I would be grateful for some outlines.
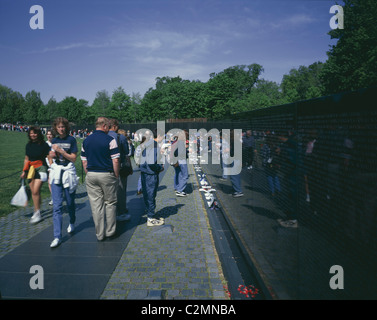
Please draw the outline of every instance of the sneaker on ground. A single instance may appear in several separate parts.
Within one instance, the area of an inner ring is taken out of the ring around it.
[[[61,244],[61,240],[58,238],[56,238],[51,242],[50,247],[53,248],[54,248],[60,245]]]
[[[117,221],[126,221],[131,219],[131,215],[129,214],[124,213],[124,214],[117,216]]]
[[[38,212],[34,212],[33,216],[31,217],[30,222],[31,224],[35,224],[41,221],[42,219],[40,212],[41,211],[36,211]]]
[[[245,195],[241,192],[236,192],[231,195],[235,198],[244,196]]]
[[[53,205],[53,201],[52,199],[49,203],[50,206]]]
[[[181,192],[177,191],[175,192],[176,196],[184,197],[188,195],[184,192]]]
[[[287,220],[283,221],[279,221],[280,225],[287,228],[296,228],[298,227],[298,223],[297,220]]]
[[[251,165],[246,168],[248,169],[252,169],[252,166]]]
[[[73,232],[75,228],[74,224],[69,224],[68,228],[67,229],[68,234],[69,233],[73,233]]]
[[[160,220],[153,218],[148,218],[147,221],[147,226],[160,226],[164,224],[164,220]]]

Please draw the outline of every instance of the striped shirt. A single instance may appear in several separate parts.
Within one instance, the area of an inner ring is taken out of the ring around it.
[[[81,160],[87,161],[87,170],[91,172],[113,172],[113,165],[112,160],[120,157],[120,152],[116,140],[107,134],[103,131],[99,130],[95,130],[92,134],[85,139],[82,145],[81,156]]]

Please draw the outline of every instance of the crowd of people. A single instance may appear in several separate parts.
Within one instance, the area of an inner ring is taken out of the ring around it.
[[[95,129],[88,134],[82,143],[81,154],[81,160],[86,176],[85,182],[98,241],[102,241],[115,235],[117,221],[127,221],[131,219],[127,206],[127,177],[133,173],[130,157],[134,156],[141,172],[138,190],[143,194],[147,217],[147,225],[152,227],[164,224],[164,219],[155,215],[156,204],[155,200],[159,183],[159,173],[163,171],[165,163],[166,149],[162,153],[160,146],[165,136],[163,132],[146,132],[143,142],[135,151],[129,132],[119,129],[119,122],[115,119],[100,117],[96,120]],[[68,233],[74,233],[76,217],[75,195],[79,179],[76,172],[75,162],[78,154],[78,150],[75,132],[70,130],[69,120],[59,117],[54,120],[51,129],[43,130],[36,126],[30,126],[27,131],[29,140],[25,149],[24,166],[20,178],[28,180],[33,200],[34,212],[29,222],[35,224],[42,220],[40,209],[41,203],[40,189],[43,183],[48,182],[51,195],[50,203],[53,207],[53,240],[50,245],[53,249],[62,243],[62,227],[63,201],[66,200],[69,216]],[[179,165],[175,166],[176,174],[174,182],[177,196],[186,196],[185,189],[188,177],[187,164],[185,158],[179,159]],[[185,139],[178,138],[177,143],[186,143]],[[46,134],[47,141],[45,141],[44,134]]]
[[[1,123],[0,125],[0,129],[3,130],[10,131],[27,132],[29,130],[30,126],[26,125],[8,123]]]
[[[164,218],[155,215],[156,197],[160,174],[166,165],[174,166],[174,188],[176,197],[186,197],[189,158],[193,153],[199,158],[205,153],[218,152],[220,156],[220,164],[223,173],[220,180],[230,179],[233,189],[232,197],[236,198],[244,196],[241,184],[241,170],[229,174],[231,168],[241,167],[251,173],[259,159],[265,177],[269,195],[276,200],[284,194],[284,204],[282,208],[287,217],[278,222],[284,227],[298,227],[298,200],[304,192],[305,201],[311,205],[314,214],[321,213],[328,199],[350,194],[349,188],[341,183],[351,180],[358,166],[356,150],[356,145],[362,143],[348,134],[340,133],[331,127],[321,131],[307,128],[298,135],[295,130],[254,132],[250,129],[237,136],[234,130],[223,130],[216,135],[192,134],[180,129],[177,134],[166,134],[157,130],[134,133],[120,129],[118,120],[101,117],[96,120],[95,130],[86,133],[82,144],[81,159],[86,176],[86,187],[96,229],[97,240],[102,241],[107,237],[114,237],[117,221],[127,221],[131,219],[127,206],[127,177],[133,173],[131,156],[140,170],[137,191],[144,199],[148,227],[164,225]],[[80,138],[80,131],[70,131],[68,119],[58,118],[53,121],[52,129],[44,129],[32,126],[27,129],[29,140],[26,149],[23,172],[21,178],[28,179],[34,205],[34,212],[30,222],[35,224],[41,220],[40,207],[40,192],[42,183],[48,181],[52,197],[54,232],[51,248],[61,244],[62,216],[62,201],[66,199],[70,222],[67,230],[71,233],[75,227],[75,191],[79,180],[76,173],[75,164],[78,152],[76,138]],[[242,146],[242,160],[234,156],[238,141]],[[352,198],[348,198],[340,207],[346,209],[344,204]],[[355,175],[361,179],[365,175]],[[358,169],[366,167],[364,163]],[[134,142],[139,144],[135,149]],[[46,143],[43,134],[47,137]]]

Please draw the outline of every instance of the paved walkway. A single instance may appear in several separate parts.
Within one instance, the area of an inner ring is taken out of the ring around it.
[[[369,256],[364,262],[346,242],[319,232],[318,228],[323,218],[308,215],[305,210],[301,212],[298,229],[280,227],[276,220],[284,216],[276,200],[267,195],[267,182],[260,167],[242,171],[242,184],[245,197],[235,199],[231,197],[232,189],[230,181],[220,181],[221,171],[219,166],[202,165],[212,186],[217,190],[215,194],[220,203],[221,211],[208,210],[199,191],[193,167],[189,165],[190,175],[187,198],[175,197],[173,186],[174,169],[169,166],[160,176],[160,184],[157,196],[157,212],[165,218],[165,226],[147,227],[142,196],[136,196],[137,181],[140,174],[137,170],[129,177],[128,190],[128,206],[132,217],[131,221],[117,224],[117,237],[103,242],[97,242],[85,185],[81,185],[77,192],[77,226],[74,235],[67,234],[68,215],[64,214],[63,244],[52,250],[49,246],[52,239],[52,211],[47,199],[42,206],[44,220],[36,225],[29,225],[32,208],[20,209],[0,219],[0,292],[3,299],[122,299],[141,300],[204,299],[223,300],[228,299],[224,274],[230,276],[226,269],[222,270],[219,261],[237,262],[231,251],[224,251],[224,246],[213,243],[212,231],[215,239],[228,236],[230,245],[238,244],[254,269],[263,290],[275,299],[344,299],[376,296],[372,293],[375,287],[374,263]],[[347,286],[345,290],[332,290],[329,286],[329,268],[334,265],[341,265],[347,274]],[[29,269],[35,265],[43,267],[43,290],[30,288],[30,281],[35,274]],[[231,232],[224,229],[222,223],[213,224],[213,218],[222,215],[231,227]],[[242,280],[236,276],[229,282],[229,290],[233,292]],[[232,299],[238,299],[237,295],[232,295]],[[299,206],[304,209],[305,203]]]
[[[52,239],[52,213],[47,200],[42,204],[44,220],[36,225],[29,225],[32,208],[21,209],[0,219],[0,290],[2,298],[9,299],[174,299],[228,299],[224,288],[225,282],[210,232],[206,210],[197,186],[192,166],[190,165],[189,196],[185,198],[176,198],[173,188],[174,168],[168,167],[162,175],[157,198],[157,212],[165,217],[165,226],[147,228],[142,197],[136,195],[137,180],[140,174],[137,170],[129,179],[128,188],[128,207],[132,217],[131,221],[119,223],[117,227],[117,237],[100,243],[96,240],[91,213],[84,184],[77,190],[77,220],[75,234],[69,235],[66,231],[68,216],[64,214],[63,227],[63,242],[58,248],[52,249],[48,246]],[[43,289],[31,289],[30,284],[38,277],[30,268],[35,265],[43,267]]]

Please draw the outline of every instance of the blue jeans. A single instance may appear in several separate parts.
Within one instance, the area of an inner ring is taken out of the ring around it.
[[[155,199],[157,194],[157,190],[159,185],[159,175],[150,175],[143,172],[141,172],[141,176],[142,192],[146,210],[147,217],[149,218],[153,218],[155,214],[156,203]]]
[[[179,192],[183,192],[185,189],[187,185],[188,177],[188,171],[187,164],[179,164],[179,166],[178,167],[174,167],[175,171],[174,182],[174,186],[175,190]]]
[[[229,176],[225,175],[225,173],[224,169],[226,166],[222,159],[222,157],[221,155],[220,160],[222,171],[222,177],[223,179],[227,179],[228,177]]]
[[[74,224],[76,220],[75,211],[76,213],[75,206],[75,190],[73,193],[69,193],[69,188],[63,188],[63,184],[58,184],[52,183],[51,186],[53,205],[53,226],[54,238],[58,238],[61,239],[62,237],[63,204],[63,198],[65,197],[69,214],[70,220],[70,224]]]
[[[142,190],[141,177],[141,175],[138,180],[138,184],[137,191],[141,191]]]
[[[271,193],[274,194],[275,192],[275,190],[279,192],[281,192],[280,183],[279,177],[277,175],[275,176],[267,176],[268,182],[270,189]]]
[[[240,173],[235,175],[234,174],[230,174],[229,177],[231,181],[234,191],[235,192],[240,193],[238,192],[242,192],[241,183],[241,175]],[[228,164],[228,165],[224,163],[224,168],[229,168],[234,166],[232,164]],[[239,164],[238,162],[237,164]],[[224,174],[223,175],[224,177]]]
[[[239,174],[235,175],[229,175],[234,191],[235,192],[242,192],[241,183],[241,175]]]

